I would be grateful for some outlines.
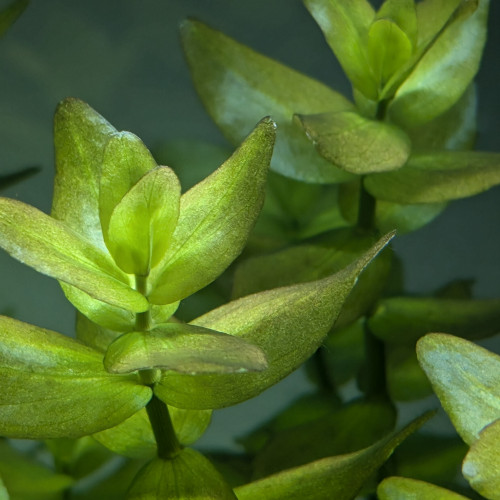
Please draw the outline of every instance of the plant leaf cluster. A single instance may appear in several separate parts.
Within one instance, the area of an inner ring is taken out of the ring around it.
[[[69,97],[57,106],[54,123],[56,173],[51,215],[17,200],[0,197],[0,246],[16,259],[59,281],[65,295],[77,310],[76,339],[4,316],[0,316],[0,434],[8,438],[47,440],[40,450],[52,457],[53,469],[18,452],[6,441],[0,442],[0,498],[104,498],[350,499],[375,494],[382,500],[413,498],[464,498],[455,477],[459,467],[472,489],[489,500],[499,498],[498,450],[500,437],[499,357],[470,342],[494,335],[500,330],[499,299],[473,299],[469,284],[455,281],[425,298],[405,295],[402,265],[389,247],[395,231],[415,231],[439,215],[450,201],[480,193],[500,183],[500,154],[470,151],[475,131],[475,78],[485,41],[488,0],[386,0],[376,12],[366,0],[303,0],[352,84],[353,99],[258,53],[196,20],[181,24],[182,43],[196,89],[213,119],[236,149],[232,154],[216,148],[171,147],[152,153],[133,133],[120,131],[83,101]],[[242,454],[201,453],[192,447],[208,428],[212,412],[254,398],[304,364],[315,389],[240,440]],[[418,432],[433,413],[424,414],[397,431],[398,402],[418,400],[435,392],[461,439]],[[19,15],[27,2],[16,2],[0,15],[0,32]],[[182,163],[202,163],[206,178],[196,178]],[[360,392],[356,397],[344,396],[343,385],[355,379]],[[87,480],[109,468],[113,470],[95,483]]]

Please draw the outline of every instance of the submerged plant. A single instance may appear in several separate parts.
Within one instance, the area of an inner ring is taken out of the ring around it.
[[[59,281],[66,297],[77,309],[76,339],[0,315],[0,436],[44,441],[38,450],[53,463],[50,468],[18,451],[7,439],[0,443],[0,498],[261,499],[352,499],[362,495],[383,500],[419,498],[464,498],[455,474],[463,458],[462,472],[474,490],[489,499],[498,498],[498,455],[500,406],[498,357],[467,340],[495,335],[500,327],[500,299],[473,299],[469,283],[458,281],[446,285],[429,298],[405,295],[401,267],[389,246],[395,232],[416,231],[443,211],[448,201],[470,196],[500,183],[500,154],[471,152],[475,127],[474,81],[486,35],[488,0],[386,0],[377,12],[364,0],[304,0],[353,85],[353,102],[318,82],[261,55],[197,21],[185,21],[181,28],[183,45],[196,87],[210,115],[237,149],[218,169],[183,193],[176,171],[161,165],[135,134],[118,131],[85,102],[69,97],[57,107],[54,130],[56,171],[51,215],[17,200],[0,197],[0,246],[18,260]],[[272,386],[305,363],[315,389],[240,440],[243,453],[198,452],[194,447],[209,425],[212,411],[248,400]],[[417,400],[435,391],[462,440],[417,431],[431,414],[425,414],[396,432],[399,402]],[[207,297],[223,275],[232,288],[214,309]],[[203,312],[190,316],[178,308],[195,298]],[[356,377],[360,392],[348,396],[341,386]]]

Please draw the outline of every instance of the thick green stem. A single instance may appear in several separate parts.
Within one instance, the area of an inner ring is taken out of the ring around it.
[[[182,448],[177,438],[170,416],[167,405],[155,396],[154,395],[146,407],[147,412],[153,431],[157,445],[157,456],[164,459],[170,459],[177,455],[181,450]]]

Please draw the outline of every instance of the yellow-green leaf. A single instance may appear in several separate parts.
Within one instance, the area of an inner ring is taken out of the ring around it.
[[[456,500],[468,500],[466,497],[446,489],[419,480],[400,477],[390,477],[383,480],[379,485],[377,489],[378,500]]]
[[[260,347],[267,357],[269,368],[261,373],[192,376],[167,372],[156,386],[155,391],[159,398],[174,406],[197,409],[218,408],[235,404],[255,396],[276,383],[297,368],[316,351],[339,314],[343,304],[363,269],[389,241],[392,235],[383,238],[358,260],[338,273],[320,280],[276,289],[248,296],[220,307],[193,321],[195,325],[226,332],[239,337]]]
[[[148,172],[125,194],[114,208],[110,216],[107,237],[108,248],[121,269],[130,274],[145,275],[163,258],[168,248],[179,216],[180,186],[178,179],[171,169],[167,167],[158,167]]]
[[[0,376],[2,380],[2,390],[0,394],[0,434],[7,437],[37,439],[63,437],[80,437],[114,426],[126,419],[145,406],[151,397],[151,389],[141,385],[136,375],[110,375],[104,370],[101,354],[68,337],[5,317],[0,317]]]
[[[206,373],[240,373],[266,370],[267,364],[264,353],[256,346],[238,337],[201,327],[179,323],[167,323],[158,328],[145,332],[131,332],[123,335],[117,339],[109,346],[104,359],[104,365],[110,373],[129,373],[137,370],[154,369],[171,370],[192,375]]]
[[[400,128],[390,124],[365,118],[355,112],[347,111],[332,113],[325,113],[313,115],[297,115],[306,133],[320,154],[327,160],[349,172],[360,175],[375,172],[383,172],[401,168],[406,162],[410,153],[411,145],[409,138]]]
[[[45,214],[31,206],[15,200],[0,197],[0,246],[17,259],[40,272],[63,281],[80,289],[99,300],[128,310],[137,312],[147,310],[149,306],[146,298],[130,287],[126,276],[116,267],[107,254],[87,241],[65,224]]]
[[[254,130],[227,161],[214,173],[182,195],[179,220],[168,251],[164,259],[153,271],[151,278],[153,286],[149,298],[153,304],[167,304],[182,299],[204,287],[218,277],[242,251],[263,204],[266,178],[272,153],[275,136],[275,123],[267,117],[259,123]]]

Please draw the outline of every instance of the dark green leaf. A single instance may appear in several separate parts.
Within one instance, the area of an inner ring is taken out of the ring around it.
[[[0,11],[0,37],[4,35],[5,33],[10,27],[18,18],[23,12],[29,4],[29,0],[15,0],[6,7]]]
[[[479,339],[493,335],[500,331],[500,299],[463,299],[441,298],[407,297],[393,297],[379,301],[375,311],[369,320],[369,327],[375,335],[385,342],[405,344],[412,344],[428,332],[444,332],[470,339]]]
[[[417,352],[419,361],[431,382],[435,392],[457,431],[465,442],[471,445],[478,439],[481,431],[484,427],[500,417],[500,356],[470,342],[450,335],[442,334],[428,334],[417,343]]]
[[[308,422],[276,433],[257,456],[254,461],[254,479],[261,478],[283,470],[302,465],[321,458],[349,453],[369,446],[393,430],[396,416],[393,407],[385,402],[368,402],[358,401],[352,404]]]
[[[395,344],[390,344],[385,346],[386,360],[386,367],[387,387],[390,395],[393,400],[406,402],[424,398],[432,394],[432,388],[425,374],[419,364],[416,356],[414,343],[401,345]]]
[[[309,138],[314,144],[319,153],[326,159],[341,168],[358,175],[376,172],[383,172],[398,169],[406,163],[411,149],[411,144],[409,139],[402,129],[388,123],[368,119],[355,112],[349,111],[310,115],[297,115],[300,122]]]
[[[345,228],[327,233],[300,245],[290,247],[272,254],[254,257],[243,262],[236,270],[234,281],[233,297],[237,298],[249,294],[284,286],[321,279],[345,267],[368,250],[375,240],[372,236],[364,234],[350,228]],[[359,281],[343,308],[341,316],[336,326],[342,326],[351,322],[364,313],[382,291],[390,264],[390,252],[383,252],[368,268]]]
[[[340,0],[336,1],[324,0],[304,0],[305,5],[320,27],[329,45],[335,54],[352,84],[366,96],[371,99],[376,100],[378,96],[378,82],[369,70],[369,64],[367,50],[368,31],[375,17],[375,12],[367,0]]]
[[[104,359],[104,366],[111,373],[128,373],[133,371],[158,368],[192,375],[206,373],[241,373],[266,370],[267,364],[264,353],[256,346],[237,337],[209,329],[181,323],[167,323],[158,328],[145,332],[131,332],[123,335],[117,339],[109,346]]]
[[[116,267],[107,254],[91,244],[65,224],[26,204],[5,198],[0,198],[0,245],[15,258],[40,272],[68,283],[107,303],[135,312],[144,311],[149,307],[148,300],[129,286],[127,277]]]
[[[170,460],[155,459],[149,463],[139,472],[130,488],[127,498],[131,500],[152,500],[175,499],[182,500],[186,499],[223,500],[235,500],[236,498],[231,488],[208,460],[203,455],[192,449],[186,448]]]
[[[100,431],[118,424],[146,405],[152,394],[148,387],[140,386],[137,376],[112,376],[103,369],[101,354],[68,337],[5,317],[0,317],[0,371],[2,379],[2,391],[0,395],[0,434],[5,436],[31,439],[65,437],[78,437]]]
[[[191,376],[167,372],[155,389],[157,395],[167,403],[180,407],[199,409],[229,406],[253,397],[291,373],[316,351],[338,315],[344,301],[364,268],[387,243],[393,235],[389,235],[383,238],[358,260],[342,271],[324,279],[263,292],[239,299],[216,309],[192,322],[196,325],[231,333],[260,347],[267,357],[269,368],[260,373]]]
[[[55,473],[47,467],[25,456],[11,447],[4,439],[0,443],[0,474],[3,481],[4,488],[0,489],[0,499],[25,500],[52,500],[55,495],[59,494],[71,486],[74,480],[67,475]],[[9,495],[5,495],[8,490]]]
[[[116,262],[126,273],[147,276],[151,268],[158,264],[168,249],[179,216],[180,188],[179,182],[172,170],[167,167],[157,167],[146,174],[125,194],[114,208],[110,216],[107,237],[107,245]]]
[[[396,171],[369,175],[365,180],[365,186],[370,193],[377,198],[398,203],[435,203],[468,197],[484,191],[500,183],[500,154],[485,152],[446,151],[433,153],[417,154],[411,157],[405,166]]]
[[[391,434],[367,448],[350,454],[325,458],[302,466],[287,470],[237,488],[235,492],[239,500],[251,500],[262,498],[269,500],[327,500],[350,500],[355,497],[357,493],[368,479],[389,457],[397,446],[422,425],[431,416],[427,414],[415,420],[402,430]]]
[[[184,298],[207,285],[220,275],[241,252],[263,204],[266,177],[273,148],[275,133],[275,123],[267,118],[260,122],[253,131],[229,159],[217,171],[182,195],[179,220],[168,251],[163,261],[153,271],[151,281],[154,285],[149,297],[152,303],[159,304],[171,303]]]
[[[452,484],[456,479],[468,447],[457,435],[449,436],[416,432],[411,436],[395,451],[393,465],[398,476],[418,479],[443,486]]]
[[[242,438],[238,438],[238,443],[243,444],[248,455],[256,455],[269,441],[273,436],[287,430],[310,422],[314,422],[321,417],[328,415],[338,409],[338,402],[328,394],[321,393],[305,394],[291,403],[286,409],[282,411],[272,419]]]
[[[312,114],[327,111],[340,111],[354,109],[353,104],[339,94],[320,83],[249,49],[221,33],[195,21],[185,21],[181,27],[182,42],[196,88],[210,115],[233,144],[238,144],[255,123],[264,116],[271,115],[278,125],[277,140],[271,168],[284,175],[300,180],[325,183],[346,181],[349,176],[318,156],[299,128],[290,121],[294,113]]]
[[[381,482],[377,490],[377,495],[380,500],[412,500],[416,499],[421,500],[468,500],[467,498],[449,490],[418,480],[400,477],[390,477]]]
[[[469,482],[472,487],[484,497],[493,500],[500,498],[500,456],[499,452],[500,448],[500,418],[494,422],[485,427],[480,433],[478,441],[474,442],[464,460],[462,470],[464,476]]]

